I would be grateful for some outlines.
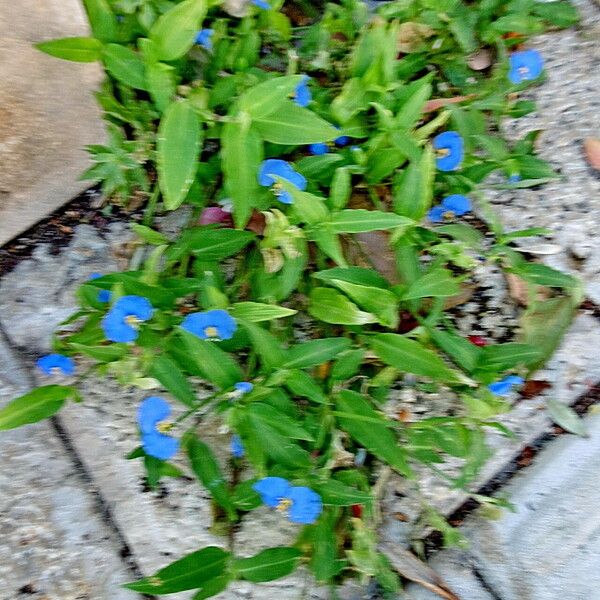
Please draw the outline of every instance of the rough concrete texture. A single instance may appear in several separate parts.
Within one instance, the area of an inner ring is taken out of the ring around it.
[[[455,593],[465,600],[487,599],[490,595],[482,588],[472,588],[472,574],[474,569],[495,598],[506,600],[591,600],[599,597],[600,583],[600,521],[598,511],[598,474],[600,470],[600,414],[596,413],[586,419],[590,434],[589,439],[569,435],[559,438],[542,451],[528,469],[517,475],[503,491],[515,506],[516,512],[503,511],[496,521],[476,515],[468,519],[461,531],[471,544],[467,551],[443,551],[431,561],[431,566],[448,581]],[[410,587],[408,596],[415,600],[433,600],[438,597],[416,587]]]
[[[121,559],[119,541],[102,519],[94,496],[49,424],[45,422],[12,431],[2,432],[2,466],[0,470],[0,558],[0,600],[17,600],[23,598],[54,600],[136,600],[139,595],[120,588],[120,584],[133,578]],[[28,389],[28,378],[11,350],[0,338],[0,406]]]
[[[537,144],[539,155],[550,162],[562,177],[537,189],[490,191],[488,195],[509,231],[529,227],[547,227],[553,231],[549,240],[555,247],[556,253],[541,257],[547,264],[580,275],[585,281],[587,294],[596,302],[600,302],[600,237],[589,234],[597,228],[597,216],[600,210],[600,173],[591,168],[584,157],[583,142],[588,137],[600,138],[600,100],[597,95],[600,87],[600,6],[588,0],[574,0],[582,18],[581,26],[562,31],[549,33],[533,38],[528,45],[540,51],[544,57],[547,79],[540,85],[527,92],[523,97],[536,100],[537,110],[528,116],[505,123],[506,134],[514,140],[533,130],[543,130]],[[534,251],[548,251],[548,243],[538,238],[522,241],[522,248]]]
[[[89,162],[83,146],[93,143],[101,143],[104,138],[103,124],[93,94],[101,78],[99,65],[67,62],[45,55],[33,47],[34,43],[56,38],[88,35],[87,21],[81,3],[77,0],[22,0],[18,2],[0,0],[0,146],[0,243],[4,243],[79,193],[89,184],[77,180]]]

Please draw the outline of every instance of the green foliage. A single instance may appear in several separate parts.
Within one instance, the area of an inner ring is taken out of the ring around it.
[[[248,558],[214,546],[197,551],[126,587],[151,596],[194,590],[196,600],[219,594],[234,580],[261,582],[285,577],[303,562],[319,582],[334,585],[347,575],[375,579],[387,593],[399,591],[399,579],[377,541],[379,498],[372,485],[381,462],[403,477],[412,477],[418,461],[440,474],[448,457],[457,465],[451,484],[467,492],[490,454],[485,435],[488,426],[510,433],[494,419],[510,405],[487,388],[507,375],[526,376],[552,355],[582,298],[578,279],[522,257],[511,244],[516,238],[548,234],[540,228],[506,232],[485,201],[486,178],[492,173],[509,179],[498,186],[517,189],[543,184],[557,175],[535,152],[537,130],[510,144],[497,134],[503,117],[518,117],[537,109],[532,101],[517,98],[527,82],[514,87],[507,78],[509,54],[529,36],[550,27],[567,27],[578,19],[568,2],[435,1],[382,3],[373,19],[362,1],[294,5],[307,21],[297,28],[277,2],[267,11],[252,5],[244,18],[227,14],[225,6],[202,0],[84,0],[93,36],[38,43],[39,50],[62,59],[103,64],[107,78],[97,96],[108,126],[108,143],[89,147],[94,163],[83,176],[100,183],[105,196],[126,206],[132,198],[146,202],[143,224],[132,223],[138,245],[147,247],[142,264],[83,283],[78,294],[81,307],[55,339],[55,351],[94,360],[93,370],[113,376],[122,384],[169,394],[183,409],[174,424],[158,423],[165,435],[178,438],[189,463],[184,472],[193,474],[212,499],[217,528],[231,535],[243,515],[264,503],[253,484],[267,476],[284,477],[294,487],[308,487],[321,498],[322,512],[301,528],[291,547],[272,547]],[[472,272],[479,261],[519,278],[528,293],[528,306],[521,311],[518,337],[479,348],[455,330],[453,308],[471,295]],[[45,385],[0,409],[0,430],[32,423],[55,414],[69,398],[79,400],[74,386]],[[452,394],[464,403],[455,413],[404,421],[387,414],[390,386],[413,386],[416,393]],[[134,341],[113,342],[107,336],[107,315],[125,295],[142,296],[153,305],[152,317],[134,325]],[[465,153],[457,170],[440,171],[432,137],[452,129],[463,138]],[[142,459],[150,488],[155,489],[161,477],[186,475],[177,466],[152,455],[142,435],[129,457]],[[451,194],[467,195],[484,223],[447,214],[439,225],[428,211]],[[174,238],[157,230],[153,216],[187,206],[189,221]],[[551,400],[548,412],[561,427],[583,435],[581,423],[572,409]],[[225,311],[233,325],[229,332],[208,323],[190,330],[188,319],[211,310]],[[441,531],[447,543],[460,544],[460,537],[434,509],[425,505],[420,519]],[[225,459],[216,431],[237,435],[244,449]],[[483,69],[471,69],[471,57],[484,49],[495,63]],[[287,162],[287,170],[265,171],[265,159]],[[200,29],[213,30],[209,45],[195,42]],[[98,292],[111,292],[110,302],[101,302]],[[211,213],[219,222],[202,225]]]

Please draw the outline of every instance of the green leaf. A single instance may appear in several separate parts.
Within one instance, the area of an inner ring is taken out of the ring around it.
[[[319,404],[327,404],[328,400],[320,386],[315,381],[312,377],[303,371],[295,369],[290,371],[286,377],[285,382],[286,386],[292,394],[308,398],[313,401]]]
[[[588,433],[585,423],[572,408],[561,402],[553,398],[547,400],[548,411],[552,420],[561,427],[569,432],[580,436],[587,437]]]
[[[237,253],[254,240],[255,236],[252,232],[225,228],[217,229],[204,226],[185,230],[179,238],[166,254],[170,260],[177,260],[186,254],[191,253],[203,262],[218,262]]]
[[[369,342],[372,350],[383,362],[401,371],[432,378],[437,381],[442,381],[452,383],[471,383],[462,374],[449,368],[435,352],[425,347],[418,342],[398,334],[384,333],[370,337]]]
[[[190,432],[184,436],[183,445],[186,449],[193,470],[199,480],[210,493],[214,501],[227,511],[228,517],[232,521],[236,519],[236,512],[224,478],[220,468],[211,450],[205,443],[198,439],[196,435]]]
[[[367,286],[357,284],[346,281],[334,279],[328,281],[343,291],[362,308],[376,316],[379,323],[387,327],[395,329],[399,321],[398,300],[394,293],[388,290],[377,287]]]
[[[240,110],[247,112],[253,120],[259,119],[277,112],[281,106],[294,92],[296,88],[302,81],[304,77],[303,75],[289,75],[291,76],[274,77],[258,84],[247,91],[240,97],[238,103]]]
[[[429,271],[412,283],[406,291],[402,295],[402,300],[406,301],[428,297],[449,297],[454,296],[460,293],[461,289],[460,285],[457,279],[453,277],[450,271],[444,268],[436,268]]]
[[[295,548],[289,547],[273,547],[262,551],[250,558],[236,558],[233,562],[232,569],[238,578],[256,583],[270,581],[284,577],[295,570],[299,562],[301,556],[301,552]]]
[[[339,237],[330,230],[329,223],[326,223],[321,225],[316,225],[310,230],[309,235],[311,240],[315,241],[319,248],[337,264],[341,266],[348,266],[343,255]]]
[[[193,46],[197,33],[201,28],[201,24],[206,12],[206,0],[184,0],[159,17],[152,27],[149,36],[156,46],[156,52],[159,60],[172,61],[183,56]]]
[[[433,194],[433,184],[435,173],[435,162],[432,148],[428,145],[424,151],[419,161],[411,161],[408,167],[395,179],[393,188],[394,200],[394,209],[396,213],[418,221],[424,217],[430,207]]]
[[[351,193],[351,176],[347,167],[341,167],[336,169],[331,182],[329,199],[331,207],[338,210],[344,208],[349,200]]]
[[[567,289],[573,289],[580,285],[579,280],[575,277],[542,264],[523,262],[509,270],[511,272],[517,274],[519,277],[537,285]]]
[[[149,244],[155,245],[159,245],[168,244],[169,240],[161,233],[150,228],[144,225],[136,223],[130,223],[130,228],[145,242]]]
[[[293,439],[308,441],[313,441],[314,437],[310,434],[292,418],[270,405],[259,402],[251,402],[246,409],[249,418],[253,421],[260,421],[265,425],[277,431],[284,436]]]
[[[135,89],[146,90],[145,66],[138,54],[129,48],[118,44],[107,44],[102,51],[102,59],[106,68],[110,75],[120,82]]]
[[[331,379],[341,381],[349,379],[357,374],[363,361],[365,353],[363,349],[354,349],[342,353],[337,359],[333,365],[331,372]]]
[[[187,378],[174,360],[164,354],[154,358],[148,374],[155,378],[176,398],[188,406],[193,407],[197,399],[192,387]]]
[[[249,511],[261,505],[262,501],[260,495],[252,488],[256,480],[247,480],[237,485],[233,491],[232,496],[232,500],[236,508],[243,511]]]
[[[540,356],[540,352],[538,348],[528,344],[513,342],[491,345],[482,348],[481,357],[477,367],[486,370],[490,370],[498,372],[513,368],[522,365],[528,366],[537,362]]]
[[[185,199],[195,176],[197,168],[197,160],[202,137],[200,123],[193,107],[190,102],[184,100],[171,103],[164,113],[159,126],[157,138],[157,165],[159,176],[159,183],[163,196],[165,208],[170,211],[179,207]]]
[[[253,208],[257,206],[257,199],[261,191],[257,178],[264,155],[263,143],[257,131],[237,122],[224,123],[221,135],[221,150],[222,166],[227,194],[233,202],[235,223],[239,227],[244,227],[249,219]]]
[[[202,340],[193,334],[182,330],[180,333],[186,350],[189,356],[194,362],[199,372],[208,380],[212,382],[222,389],[227,389],[233,386],[237,382],[244,380],[243,374],[239,366],[231,356],[218,347],[215,342]]]
[[[111,362],[122,358],[130,352],[126,344],[112,344],[105,346],[91,346],[84,344],[73,342],[69,343],[72,348],[97,360],[104,363]]]
[[[345,209],[333,214],[330,219],[328,225],[330,229],[333,233],[357,233],[391,229],[397,227],[406,226],[414,224],[412,220],[396,214],[376,210],[356,209]]]
[[[425,77],[414,84],[414,90],[410,96],[404,102],[395,118],[395,124],[400,129],[412,129],[420,118],[426,101],[430,98],[432,91],[431,77]]]
[[[251,322],[259,322],[282,318],[297,314],[296,310],[276,305],[253,302],[240,302],[232,305],[229,309],[230,314],[237,319],[242,319]]]
[[[36,48],[41,51],[52,56],[62,59],[77,62],[93,62],[101,59],[102,44],[98,39],[86,37],[68,37],[35,44]]]
[[[249,322],[241,321],[241,324],[248,334],[250,338],[251,342],[260,358],[264,368],[270,370],[278,367],[285,361],[285,353],[283,348],[276,338],[268,331],[260,327]]]
[[[553,354],[572,321],[577,311],[578,300],[571,298],[553,298],[543,302],[539,302],[524,313],[520,321],[520,340],[539,351],[537,361],[530,363],[529,367],[532,371],[540,367]]]
[[[331,141],[340,136],[339,130],[309,110],[301,107],[286,99],[280,106],[277,111],[254,120],[255,126],[263,139],[272,143],[287,145],[302,145],[314,143]]]
[[[339,563],[336,559],[337,555],[337,544],[338,540],[335,530],[337,511],[331,510],[325,510],[319,520],[314,526],[310,528],[310,540],[312,543],[313,552],[309,563],[310,568],[315,578],[319,582],[330,582],[339,572]]]
[[[78,393],[72,386],[48,385],[34,389],[30,392],[15,399],[10,402],[0,410],[0,430],[6,430],[16,428],[26,424],[34,423],[49,417],[56,413],[63,405],[67,398],[79,398]]]
[[[332,289],[322,287],[312,288],[309,298],[310,302],[308,309],[308,313],[312,316],[324,322],[333,324],[356,325],[361,325],[376,322],[377,318],[373,314],[366,312],[360,310],[357,305],[350,301],[347,297]]]
[[[429,330],[434,343],[444,352],[449,356],[461,367],[469,373],[473,372],[476,368],[481,356],[481,349],[467,340],[449,332],[436,329]]]
[[[540,17],[552,25],[559,27],[568,27],[579,22],[579,15],[577,9],[568,1],[560,1],[540,2],[533,3],[533,13]]]
[[[167,594],[200,588],[213,579],[220,576],[224,573],[230,554],[218,547],[210,546],[189,554],[158,571],[154,575],[123,585],[127,588],[145,594]]]
[[[95,37],[102,42],[112,42],[116,40],[118,26],[117,19],[106,0],[82,0],[87,13],[91,28]]]
[[[385,289],[389,289],[389,282],[375,270],[354,266],[345,268],[337,267],[317,272],[312,275],[315,278],[324,281],[332,281],[337,280],[355,284]]]
[[[411,476],[411,470],[407,462],[405,451],[399,446],[396,438],[389,428],[385,419],[373,409],[369,402],[356,392],[348,390],[344,390],[339,393],[336,403],[338,413],[337,418],[342,429],[348,432],[354,440],[364,447],[381,460],[387,463],[401,474],[407,477]]]
[[[362,504],[369,505],[372,501],[372,497],[370,492],[361,491],[334,479],[330,479],[323,483],[315,483],[311,486],[321,497],[324,505],[349,506],[356,504]]]
[[[192,600],[205,600],[222,592],[226,589],[232,578],[231,574],[227,573],[214,578],[204,583],[201,589],[193,596]]]
[[[351,341],[347,338],[326,338],[308,341],[296,345],[289,349],[287,353],[287,360],[283,366],[286,368],[307,368],[319,365],[336,357],[337,355],[350,347]]]
[[[147,64],[145,73],[147,88],[151,96],[154,103],[160,112],[164,112],[172,101],[176,94],[176,88],[175,69],[170,65],[159,62]]]

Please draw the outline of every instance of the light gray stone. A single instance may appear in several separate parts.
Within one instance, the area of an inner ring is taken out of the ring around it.
[[[0,0],[0,156],[0,244],[6,242],[85,189],[90,185],[77,179],[90,162],[83,146],[104,141],[104,129],[93,94],[102,76],[98,65],[67,62],[44,54],[33,47],[34,43],[55,38],[88,35],[87,19],[79,0],[22,0],[18,2]]]
[[[430,563],[447,581],[454,581],[454,591],[462,598],[478,600],[479,596],[467,594],[464,564],[473,564],[487,584],[502,600],[590,600],[597,597],[600,589],[600,520],[598,516],[598,474],[600,470],[600,414],[596,412],[585,419],[591,436],[586,439],[567,434],[554,441],[538,455],[531,466],[517,475],[503,491],[516,508],[515,512],[504,511],[496,521],[476,515],[466,521],[461,530],[471,544],[467,552],[453,550],[440,553]],[[423,600],[436,597],[418,591],[414,597]]]

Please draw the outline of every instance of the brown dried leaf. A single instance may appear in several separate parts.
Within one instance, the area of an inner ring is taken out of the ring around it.
[[[529,302],[528,283],[520,277],[512,273],[505,273],[507,283],[510,297],[515,300],[519,304],[523,306],[528,306]],[[541,301],[546,299],[551,296],[550,288],[538,287],[536,299]]]
[[[527,380],[521,389],[520,392],[521,397],[525,399],[529,399],[539,395],[544,391],[548,389],[553,386],[547,381],[543,380]]]
[[[423,109],[423,113],[432,112],[440,109],[449,104],[459,103],[473,98],[477,95],[473,94],[465,96],[458,96],[449,98],[445,98],[433,99],[426,102]]]
[[[393,284],[399,283],[394,253],[389,246],[389,233],[382,231],[371,231],[373,232],[357,233],[354,237],[364,255],[373,267]]]
[[[426,564],[418,559],[410,552],[398,546],[388,542],[379,543],[379,550],[387,556],[393,568],[402,576],[428,589],[446,600],[460,600],[460,598],[453,593],[439,575]]]
[[[490,49],[486,48],[482,48],[468,57],[467,62],[468,66],[473,70],[480,71],[488,68],[492,63],[493,55]]]
[[[434,35],[435,34],[435,30],[428,26],[420,23],[412,22],[406,22],[399,25],[398,36],[398,51],[402,53],[410,53],[416,51],[424,40]]]
[[[595,169],[600,170],[600,139],[594,138],[587,138],[584,142],[584,149],[588,163]]]
[[[448,297],[444,299],[444,310],[447,310],[463,304],[467,302],[471,299],[473,295],[476,290],[476,286],[471,284],[461,285],[461,292],[457,295]]]

